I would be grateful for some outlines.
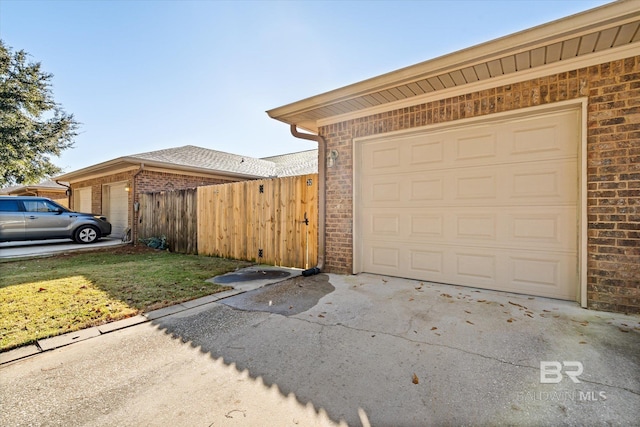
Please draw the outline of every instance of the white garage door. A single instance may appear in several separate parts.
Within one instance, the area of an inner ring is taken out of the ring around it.
[[[108,199],[108,207],[106,215],[108,220],[112,225],[112,232],[111,237],[118,238],[122,238],[128,226],[128,193],[125,189],[128,185],[125,183],[111,184],[107,187]]]
[[[522,118],[511,118],[437,131],[407,134],[357,142],[356,159],[359,193],[356,205],[356,243],[354,250],[360,271],[438,282],[574,300],[578,299],[578,148],[580,144],[580,111],[572,110]]]
[[[75,190],[74,210],[78,212],[87,213],[93,213],[91,197],[91,187],[78,188],[80,189]]]

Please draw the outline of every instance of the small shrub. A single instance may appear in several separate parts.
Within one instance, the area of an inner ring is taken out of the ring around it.
[[[168,249],[167,240],[166,236],[163,235],[158,237],[155,236],[147,238],[140,238],[139,241],[147,246],[155,249],[162,250]]]

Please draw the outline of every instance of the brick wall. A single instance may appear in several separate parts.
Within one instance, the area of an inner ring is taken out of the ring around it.
[[[496,113],[584,97],[588,98],[587,137],[588,179],[588,306],[595,309],[640,313],[640,56],[621,60],[422,104],[322,127],[319,132],[327,140],[327,149],[340,152],[336,167],[327,169],[326,270],[339,273],[351,273],[353,266],[352,240],[353,172],[353,138],[361,137]]]
[[[200,186],[229,182],[231,180],[212,177],[204,177],[144,170],[136,175],[139,170],[131,170],[78,182],[71,184],[72,190],[76,190],[80,188],[91,187],[92,213],[107,215],[103,210],[106,205],[103,199],[103,185],[124,182],[128,182],[131,186],[135,178],[135,201],[130,193],[128,204],[128,212],[132,212],[134,202],[138,202],[138,193],[153,192],[189,188]],[[137,241],[137,230],[131,225],[138,221],[137,212],[132,222],[131,214],[129,214],[129,226],[133,231],[133,241]],[[75,200],[72,196],[71,200],[72,206]]]
[[[72,191],[81,188],[91,187],[91,213],[106,215],[106,212],[103,211],[103,195],[102,191],[103,185],[127,181],[131,182],[133,176],[136,171],[127,171],[111,175],[109,175],[84,181],[76,182],[71,184]],[[75,209],[74,205],[75,203],[75,197],[71,196],[72,209]],[[131,209],[131,199],[129,202],[129,206]]]
[[[139,194],[143,193],[175,190],[188,188],[192,188],[200,186],[218,184],[232,182],[231,180],[211,177],[203,177],[169,173],[152,171],[145,170],[136,176],[135,187],[136,193],[135,198],[135,202],[139,202]],[[138,233],[137,228],[133,227],[133,241],[137,243]],[[134,220],[137,224],[138,220],[138,213],[136,211]]]

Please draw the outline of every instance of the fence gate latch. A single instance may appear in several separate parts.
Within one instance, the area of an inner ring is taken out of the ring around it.
[[[313,179],[307,179],[307,186],[312,186],[313,184]]]
[[[263,257],[263,249],[258,249],[258,257],[261,258]]]

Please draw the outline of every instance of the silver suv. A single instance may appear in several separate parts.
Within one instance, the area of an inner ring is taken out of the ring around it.
[[[105,236],[110,235],[112,226],[105,217],[92,214],[73,212],[47,198],[27,196],[0,196],[0,242],[70,238],[79,243],[92,243]]]

